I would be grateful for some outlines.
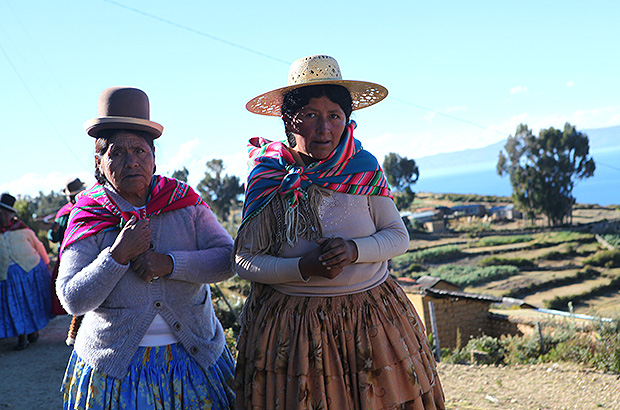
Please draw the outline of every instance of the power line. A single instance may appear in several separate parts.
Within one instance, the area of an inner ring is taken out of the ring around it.
[[[132,7],[130,7],[112,0],[103,0],[103,1],[131,11],[167,24],[175,27],[210,39],[240,49],[272,60],[281,63],[288,65],[289,63],[276,57],[267,54],[245,46],[223,39],[201,31],[192,28],[157,16]]]
[[[465,123],[472,126],[482,129],[492,131],[507,138],[507,134],[496,130],[490,127],[479,124],[465,119],[448,114],[426,107],[404,100],[398,98],[392,97],[392,99],[401,103],[415,107],[419,109],[434,113],[434,114]]]
[[[5,57],[7,61],[22,84],[34,102],[35,104],[51,127],[54,133],[78,162],[82,166],[86,168],[80,159],[64,139],[49,117],[46,112],[40,104],[34,94],[30,89],[25,81],[15,66],[7,53],[0,42],[0,50]]]
[[[132,7],[130,7],[113,0],[101,0],[116,6],[170,25],[175,27],[222,43],[269,59],[288,66],[291,63],[281,59],[259,51],[209,34],[155,15],[143,11]],[[474,122],[451,115],[404,100],[392,97],[393,100],[415,107],[422,110],[428,111],[447,118],[458,121],[479,128],[492,131],[505,137],[508,135],[490,127],[481,125]]]

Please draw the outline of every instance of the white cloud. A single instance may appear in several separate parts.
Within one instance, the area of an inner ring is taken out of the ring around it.
[[[510,93],[511,95],[518,94],[523,94],[527,93],[528,89],[527,86],[516,86],[510,89]]]
[[[57,172],[53,172],[44,174],[39,174],[31,172],[23,175],[17,179],[6,183],[0,184],[0,192],[7,192],[19,198],[27,195],[33,197],[38,196],[40,191],[47,195],[51,192],[59,192],[65,188],[67,180],[77,177],[89,186],[94,183],[94,176],[88,173],[72,174],[65,174]]]
[[[573,87],[575,83],[573,82],[575,81],[569,81],[566,83],[566,87]]]

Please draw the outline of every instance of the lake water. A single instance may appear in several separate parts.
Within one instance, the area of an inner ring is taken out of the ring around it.
[[[467,193],[485,195],[511,196],[512,191],[509,176],[501,177],[496,173],[496,161],[492,162],[482,162],[454,167],[445,167],[434,169],[420,169],[420,177],[417,183],[412,187],[415,192],[453,193]],[[572,192],[578,203],[586,204],[613,205],[620,205],[620,146],[609,149],[594,151],[591,154],[596,164],[596,169],[593,177],[578,181]]]

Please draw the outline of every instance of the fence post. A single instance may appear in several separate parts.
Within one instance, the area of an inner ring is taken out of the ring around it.
[[[431,300],[429,303],[429,312],[431,320],[432,334],[433,332],[435,343],[435,357],[437,362],[440,362],[441,358],[440,342],[437,327],[434,308],[434,304]]]

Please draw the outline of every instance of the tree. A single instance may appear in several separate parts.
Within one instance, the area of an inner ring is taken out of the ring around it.
[[[411,186],[416,183],[419,177],[419,170],[414,160],[403,157],[395,153],[390,153],[384,157],[383,168],[389,184],[395,190],[394,195],[394,200],[398,209],[404,209],[409,206],[415,197],[415,193],[412,191]]]
[[[188,178],[189,172],[186,167],[182,167],[184,168],[181,170],[175,170],[173,173],[171,177],[178,180],[185,182],[187,182]]]
[[[537,138],[525,124],[519,125],[514,136],[510,136],[505,146],[505,153],[500,150],[497,171],[500,176],[509,175],[513,191],[512,198],[519,207],[525,209],[531,220],[538,213],[545,215],[550,226],[561,225],[571,217],[575,199],[572,194],[575,183],[579,180],[593,176],[595,168],[594,160],[589,156],[589,140],[586,134],[577,131],[574,126],[566,123],[563,131],[552,128],[541,130]]]
[[[207,170],[202,181],[197,185],[197,189],[205,201],[222,221],[227,221],[231,207],[240,205],[239,196],[244,193],[244,189],[237,176],[222,175],[224,170],[224,165],[222,159],[214,159],[206,162]]]

